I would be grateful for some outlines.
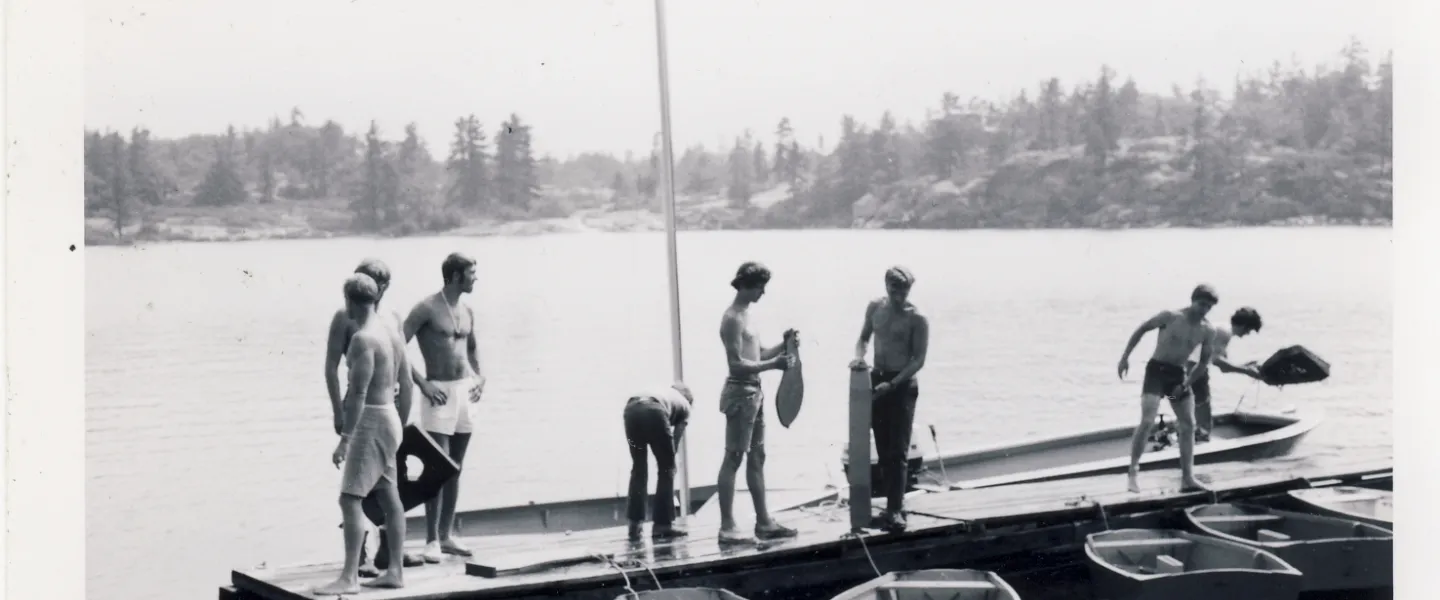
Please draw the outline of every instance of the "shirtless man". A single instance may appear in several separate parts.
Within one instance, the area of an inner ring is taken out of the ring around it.
[[[324,374],[331,404],[335,432],[338,436],[342,432],[343,420],[339,372],[341,360],[347,356],[350,341],[360,325],[351,318],[346,308],[341,308],[333,315],[327,339],[327,348]],[[375,320],[384,320],[384,326],[392,331],[396,339],[403,343],[401,324],[402,320],[397,311],[381,312],[378,306],[390,284],[390,271],[385,263],[376,259],[365,259],[355,268],[354,273],[364,274],[374,281],[378,288]],[[384,569],[389,564],[385,529],[383,525],[378,528],[378,550],[375,557],[376,568]],[[364,577],[374,577],[380,574],[368,565],[365,549],[366,543],[362,543],[360,575]],[[425,564],[417,555],[405,554],[403,566],[412,567]],[[365,535],[368,544],[368,530]],[[410,418],[407,411],[405,418]]]
[[[404,342],[416,337],[425,363],[425,374],[412,368],[412,376],[426,400],[420,404],[420,422],[439,447],[447,451],[454,462],[463,469],[463,461],[473,430],[472,405],[479,400],[485,383],[479,365],[473,311],[466,305],[460,305],[461,294],[472,292],[476,278],[476,260],[460,253],[452,253],[442,262],[441,269],[444,284],[441,291],[417,303],[403,324]],[[426,502],[427,543],[421,558],[427,562],[439,563],[445,553],[469,558],[471,551],[452,538],[460,478],[459,474],[445,484],[439,497]]]
[[[394,533],[388,540],[391,556],[402,554],[405,535],[405,517],[398,491],[398,451],[406,418],[409,412],[413,387],[408,380],[409,367],[403,344],[384,321],[376,316],[376,304],[380,297],[380,287],[365,274],[353,274],[343,285],[347,313],[359,327],[350,340],[347,355],[351,367],[340,440],[331,458],[338,469],[343,464],[340,501],[344,525],[345,564],[337,580],[316,590],[317,595],[354,594],[360,592],[359,567],[364,531],[362,499],[373,491],[381,493],[381,506]],[[385,574],[362,585],[369,587],[384,588],[403,588],[403,561],[391,561]],[[393,392],[398,382],[399,394]]]
[[[759,377],[760,372],[791,367],[795,360],[785,352],[785,341],[764,349],[750,322],[749,307],[763,296],[771,274],[767,267],[755,262],[747,262],[741,265],[730,285],[737,290],[732,305],[726,309],[721,321],[720,336],[726,355],[729,374],[721,391],[720,411],[726,415],[726,447],[717,482],[721,515],[720,541],[726,543],[749,542],[754,540],[738,530],[733,513],[736,476],[742,461],[746,463],[746,477],[756,514],[755,534],[758,539],[780,539],[797,535],[796,530],[782,526],[772,519],[766,506],[764,474],[764,397]],[[792,328],[784,333],[784,340],[797,335]]]
[[[915,279],[908,269],[896,265],[885,273],[887,295],[871,301],[867,307],[851,368],[866,368],[865,357],[871,336],[875,336],[874,367],[870,377],[874,392],[872,407],[872,426],[887,499],[887,509],[873,526],[893,531],[903,531],[906,526],[903,510],[904,493],[908,479],[906,460],[918,397],[918,382],[915,376],[924,365],[928,349],[928,321],[907,298]]]
[[[1253,332],[1259,332],[1262,325],[1261,317],[1255,309],[1248,307],[1242,307],[1235,312],[1230,319],[1231,325],[1230,330],[1216,329],[1212,361],[1222,373],[1236,373],[1245,375],[1257,380],[1264,380],[1254,364],[1236,365],[1228,360],[1228,344],[1235,337],[1243,337]],[[1196,432],[1195,436],[1197,443],[1209,442],[1213,422],[1208,370],[1202,372],[1192,386],[1195,398]],[[1187,368],[1194,369],[1198,363],[1192,360],[1187,363]]]
[[[1202,284],[1193,289],[1190,306],[1177,310],[1165,310],[1146,320],[1134,331],[1127,344],[1118,365],[1118,376],[1123,380],[1129,368],[1129,356],[1145,333],[1153,329],[1159,330],[1156,348],[1146,367],[1142,391],[1142,420],[1132,436],[1131,459],[1128,472],[1128,490],[1138,494],[1138,465],[1163,395],[1169,399],[1177,420],[1182,476],[1182,491],[1207,491],[1196,479],[1193,472],[1195,435],[1194,399],[1190,388],[1206,370],[1212,360],[1215,334],[1214,329],[1205,317],[1219,300],[1212,286]],[[1198,365],[1187,369],[1187,360],[1197,347],[1201,348]]]

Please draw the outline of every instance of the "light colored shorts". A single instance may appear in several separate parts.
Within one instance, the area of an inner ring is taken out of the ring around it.
[[[363,405],[355,432],[350,440],[342,471],[341,493],[363,498],[372,492],[383,479],[393,485],[397,484],[398,452],[403,433],[400,415],[395,405],[391,403],[384,405]]]
[[[420,423],[427,432],[445,435],[468,434],[473,432],[472,410],[474,404],[470,399],[470,391],[477,383],[475,378],[466,378],[450,381],[429,381],[445,394],[447,399],[444,405],[435,405],[422,393],[417,394],[416,401],[420,408]]]
[[[726,415],[726,427],[725,444],[726,452],[753,452],[763,448],[765,428],[763,408],[764,404],[764,395],[759,381],[733,380],[727,379],[721,393],[720,402],[720,411]]]

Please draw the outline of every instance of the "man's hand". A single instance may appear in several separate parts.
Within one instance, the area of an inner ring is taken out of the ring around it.
[[[782,338],[788,341],[793,338],[794,341],[797,348],[800,345],[799,334],[798,330],[792,328],[785,331]]]
[[[342,436],[340,441],[332,455],[332,461],[336,467],[338,469],[342,463],[343,463],[348,452],[348,438]]]
[[[783,353],[768,361],[770,369],[781,370],[786,370],[794,365],[794,357],[788,354],[783,354]]]
[[[1185,397],[1189,392],[1189,386],[1182,383],[1173,388],[1170,393],[1169,397],[1173,399],[1179,399]]]
[[[1117,372],[1120,379],[1124,380],[1125,376],[1128,372],[1129,367],[1128,362],[1128,357],[1123,357],[1119,362],[1117,368]]]
[[[894,387],[891,382],[883,382],[874,387],[873,399],[878,399],[890,393]]]
[[[849,368],[853,370],[868,370],[869,367],[864,358],[860,357],[861,358],[856,358],[849,363]]]
[[[418,382],[422,394],[434,405],[437,406],[446,404],[448,398],[446,394],[431,382],[424,380]]]
[[[476,376],[476,384],[470,389],[470,400],[472,403],[477,402],[481,399],[486,381],[486,379],[482,376]]]

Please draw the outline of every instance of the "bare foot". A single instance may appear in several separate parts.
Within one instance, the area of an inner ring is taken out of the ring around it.
[[[1141,490],[1138,481],[1138,474],[1132,472],[1127,475],[1127,481],[1128,491],[1131,493],[1139,493]]]
[[[1182,481],[1181,492],[1210,492],[1210,489],[1194,479],[1191,479]]]
[[[472,552],[469,549],[452,539],[447,539],[440,542],[440,549],[443,553],[456,555],[466,557],[472,556]]]
[[[335,596],[346,594],[355,594],[361,591],[358,581],[346,579],[343,576],[335,581],[322,587],[315,589],[312,594],[325,596],[326,595]]]
[[[360,584],[366,587],[378,588],[395,589],[404,587],[403,577],[400,573],[387,572],[386,574],[373,580]]]

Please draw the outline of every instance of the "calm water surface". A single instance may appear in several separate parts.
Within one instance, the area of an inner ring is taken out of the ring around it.
[[[211,597],[235,567],[339,559],[338,472],[328,459],[334,442],[323,378],[324,342],[329,317],[342,303],[340,283],[361,257],[378,256],[396,275],[383,305],[403,312],[442,284],[439,266],[447,252],[463,249],[478,258],[480,281],[467,300],[477,311],[481,359],[489,381],[462,483],[461,509],[622,493],[628,464],[620,417],[622,402],[636,387],[669,381],[671,365],[663,235],[647,234],[568,234],[517,238],[280,241],[87,249],[87,579],[94,597],[171,600]],[[767,294],[754,310],[767,344],[789,326],[801,331],[807,390],[805,408],[793,429],[782,429],[770,413],[768,478],[776,488],[843,482],[837,455],[846,436],[846,368],[867,300],[883,292],[882,271],[894,262],[909,265],[919,278],[911,299],[931,318],[931,356],[922,374],[917,429],[934,423],[944,450],[1051,435],[1136,418],[1140,374],[1155,337],[1136,348],[1129,381],[1117,380],[1114,365],[1132,328],[1160,309],[1182,307],[1200,279],[1218,286],[1222,322],[1241,304],[1258,307],[1266,322],[1262,333],[1232,343],[1233,358],[1262,360],[1279,347],[1302,343],[1333,363],[1333,376],[1321,384],[1261,390],[1240,376],[1215,376],[1216,410],[1228,410],[1244,395],[1248,407],[1322,407],[1328,417],[1291,458],[1257,468],[1391,455],[1391,229],[1335,229],[1100,232],[694,232],[680,235],[684,365],[697,397],[697,415],[690,430],[691,474],[696,484],[714,482],[724,423],[716,404],[726,362],[718,338],[719,317],[734,294],[727,284],[739,262],[758,257],[776,272]],[[768,395],[780,376],[766,373]]]

